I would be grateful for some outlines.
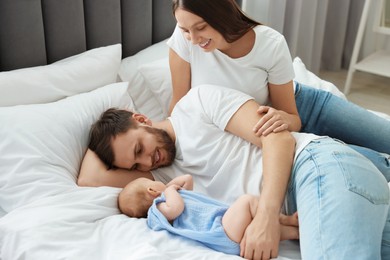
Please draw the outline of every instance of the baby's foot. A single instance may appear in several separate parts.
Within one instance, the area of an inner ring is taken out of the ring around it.
[[[298,227],[293,226],[289,226],[281,225],[281,236],[280,240],[286,240],[299,239],[299,231]]]

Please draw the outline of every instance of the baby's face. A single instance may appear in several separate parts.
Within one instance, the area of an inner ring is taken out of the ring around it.
[[[146,217],[147,212],[150,206],[152,205],[155,198],[161,195],[167,186],[161,182],[151,180],[147,178],[138,178],[127,185],[124,189],[119,195],[119,206],[122,212],[131,217]]]

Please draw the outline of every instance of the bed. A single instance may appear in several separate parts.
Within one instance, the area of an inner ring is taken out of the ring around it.
[[[152,231],[147,228],[145,219],[130,218],[120,213],[117,207],[119,188],[105,187],[93,188],[77,186],[76,181],[82,158],[87,148],[89,128],[102,112],[110,107],[126,107],[146,114],[156,120],[166,117],[170,94],[170,77],[168,63],[168,48],[165,42],[172,32],[175,25],[170,9],[170,0],[6,0],[0,0],[0,221],[0,260],[81,259],[239,259],[239,257],[216,252],[201,245],[166,233]],[[336,86],[317,77],[306,69],[300,58],[294,58],[294,64],[297,80],[328,91],[345,98]],[[300,259],[298,241],[284,241],[281,245],[278,259]]]

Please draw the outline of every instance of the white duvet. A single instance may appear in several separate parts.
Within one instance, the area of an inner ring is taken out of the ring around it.
[[[226,255],[207,248],[193,241],[186,240],[163,231],[153,231],[147,228],[145,219],[136,219],[120,214],[117,208],[117,196],[120,189],[107,187],[98,188],[75,188],[67,193],[45,198],[12,211],[0,219],[0,231],[1,259],[7,260],[12,259],[78,259],[82,260],[93,259],[111,259],[115,260],[128,259],[197,259],[241,259],[237,256]],[[279,259],[300,259],[298,243],[288,242],[281,245]]]

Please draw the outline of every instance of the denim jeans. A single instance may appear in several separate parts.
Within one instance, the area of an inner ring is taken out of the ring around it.
[[[384,177],[374,165],[366,158],[343,143],[324,136],[324,138],[313,141],[298,155],[293,167],[292,173],[287,192],[287,198],[288,214],[298,211],[300,230],[300,243],[302,259],[341,259],[345,260],[354,259],[382,259],[390,259],[390,243],[389,206],[390,194],[388,185]]]
[[[369,159],[380,171],[384,176],[386,178],[387,182],[390,182],[390,159],[389,155],[383,153],[379,153],[371,149],[363,147],[352,145],[347,145],[351,148],[355,150]]]
[[[302,123],[302,127],[301,132],[313,133],[319,135],[324,135],[341,140],[346,143],[368,148],[372,149],[379,152],[390,154],[390,121],[382,118],[365,109],[323,90],[318,89],[306,86],[296,82],[295,98],[298,110]]]

